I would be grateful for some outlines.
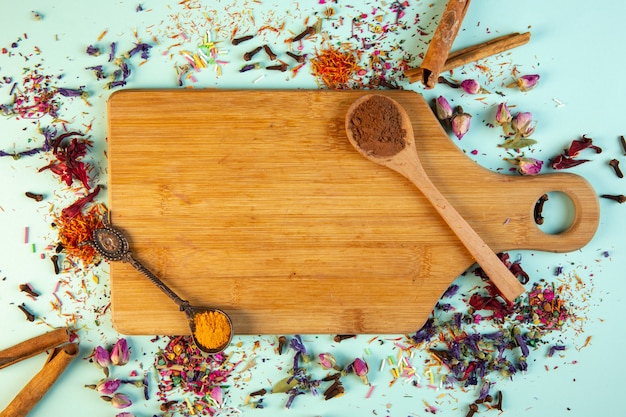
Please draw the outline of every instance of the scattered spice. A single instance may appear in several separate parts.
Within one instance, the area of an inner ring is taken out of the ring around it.
[[[194,336],[198,343],[204,347],[210,349],[219,349],[223,347],[230,341],[232,334],[231,326],[229,320],[224,313],[217,311],[205,311],[194,315]]]
[[[59,256],[55,254],[51,256],[50,259],[53,265],[55,275],[57,275],[60,273]]]
[[[267,66],[266,69],[269,70],[277,70],[283,72],[285,72],[288,68],[288,64],[284,63],[280,63],[282,64]]]
[[[94,229],[104,228],[102,217],[106,211],[105,207],[101,204],[97,204],[88,209],[84,212],[80,211],[75,216],[71,217],[62,214],[55,219],[55,224],[58,231],[59,244],[62,246],[64,252],[67,256],[81,261],[85,266],[93,263],[97,255],[95,250],[92,246],[83,244],[83,242],[91,240]]]
[[[343,52],[330,46],[316,53],[314,57],[310,60],[312,74],[323,82],[323,84],[332,89],[350,89],[350,80],[353,76],[360,68],[357,62],[356,55],[351,51]]]
[[[338,343],[339,343],[344,340],[352,338],[356,338],[356,335],[352,334],[341,334],[334,336],[333,340]]]
[[[27,192],[26,191],[25,196],[39,202],[43,201],[44,197],[42,194],[35,193],[31,192]]]
[[[40,294],[34,290],[32,286],[30,284],[26,283],[27,284],[20,284],[19,287],[20,291],[24,292],[34,298],[37,298]]]
[[[299,63],[304,63],[305,59],[306,58],[302,55],[300,55],[290,52],[292,51],[288,51],[285,53]]]
[[[603,198],[612,200],[617,202],[621,204],[625,202],[626,202],[626,196],[621,194],[619,195],[602,194],[601,197]]]
[[[269,45],[267,45],[267,44],[262,47],[268,56],[271,61],[275,60],[277,56],[271,49]]]
[[[17,306],[17,307],[25,314],[26,318],[29,322],[34,322],[36,317],[35,316],[35,315],[28,310],[24,303],[21,304]]]
[[[622,146],[623,153],[626,157],[626,140],[624,136],[622,134],[619,138],[621,146]]]
[[[260,46],[252,50],[248,52],[247,52],[243,55],[243,59],[246,61],[249,61],[263,48]]]
[[[232,44],[236,46],[243,42],[253,39],[253,35],[246,35],[232,40]]]
[[[181,413],[188,414],[187,403],[179,403],[169,400],[168,396],[180,393],[192,395],[185,397],[194,411],[201,415],[214,415],[218,406],[223,406],[224,399],[221,387],[227,386],[229,377],[240,362],[230,362],[229,357],[223,353],[205,356],[196,346],[191,337],[185,336],[171,337],[166,346],[156,355],[155,366],[159,374],[159,380],[157,385],[159,401],[168,405],[168,410],[174,411],[178,409]],[[221,399],[218,404],[217,399]]]
[[[301,40],[316,33],[316,28],[313,26],[308,26],[304,31],[297,35],[291,40],[295,42],[296,42]]]
[[[624,175],[623,174],[619,166],[619,161],[616,159],[611,159],[609,162],[609,164],[614,170],[618,178],[623,178]]]
[[[278,338],[278,345],[277,350],[279,355],[282,355],[284,346],[285,346],[287,342],[287,338],[285,336],[281,336],[279,337]]]

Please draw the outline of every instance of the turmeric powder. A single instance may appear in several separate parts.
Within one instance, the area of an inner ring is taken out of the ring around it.
[[[225,346],[230,340],[232,331],[229,319],[225,314],[219,311],[204,311],[194,316],[194,338],[199,344],[208,349],[219,349]]]

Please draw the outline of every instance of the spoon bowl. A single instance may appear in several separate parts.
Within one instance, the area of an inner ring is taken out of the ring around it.
[[[223,311],[218,309],[199,307],[189,305],[183,309],[187,317],[193,340],[198,348],[204,352],[210,354],[216,354],[222,352],[229,345],[232,340],[233,334],[233,325],[229,316]],[[198,319],[204,316],[207,317],[212,317],[212,323],[207,323]],[[206,338],[201,334],[211,334],[211,342],[205,342]],[[224,335],[224,330],[228,331]]]
[[[377,94],[368,94],[357,99],[348,109],[345,120],[347,137],[354,148],[362,155],[371,161],[394,170],[408,179],[418,188],[449,226],[507,301],[511,302],[524,292],[524,287],[481,238],[445,198],[430,180],[419,159],[411,120],[401,105],[391,98]]]

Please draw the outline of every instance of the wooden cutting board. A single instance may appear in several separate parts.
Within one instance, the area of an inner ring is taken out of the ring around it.
[[[230,314],[237,334],[322,333],[401,333],[417,331],[449,284],[474,262],[464,247],[416,188],[398,174],[365,159],[350,146],[344,130],[345,113],[350,104],[367,91],[300,91],[140,90],[115,92],[109,100],[109,201],[113,225],[126,231],[135,256],[192,304],[217,307]],[[432,181],[494,251],[529,249],[560,252],[577,250],[592,238],[600,216],[596,193],[583,178],[566,172],[529,177],[502,175],[483,169],[464,155],[448,137],[419,93],[404,91],[380,91],[398,101],[411,116],[420,158]],[[119,331],[128,334],[189,334],[185,317],[167,297],[127,264],[112,263],[111,272],[113,323]],[[549,191],[563,191],[573,200],[575,211],[573,224],[566,232],[556,235],[543,234],[533,222],[533,209],[538,198]]]

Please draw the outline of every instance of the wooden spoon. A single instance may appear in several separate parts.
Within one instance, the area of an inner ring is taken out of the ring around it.
[[[411,120],[403,108],[394,100],[383,95],[369,94],[357,99],[348,109],[345,120],[347,136],[351,144],[367,159],[392,169],[407,178],[422,192],[489,277],[506,300],[511,302],[524,292],[524,287],[497,256],[445,198],[430,180],[420,162],[415,145]]]

